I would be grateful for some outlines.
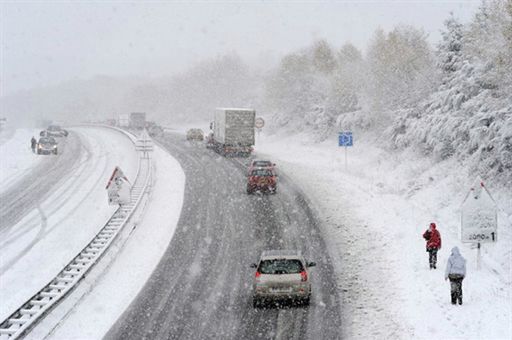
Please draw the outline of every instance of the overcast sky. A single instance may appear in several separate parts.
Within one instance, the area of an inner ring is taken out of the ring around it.
[[[18,90],[54,84],[74,78],[87,78],[97,75],[134,75],[153,76],[168,75],[185,70],[199,60],[235,51],[248,62],[274,59],[286,53],[308,45],[317,38],[324,38],[336,48],[349,41],[364,50],[374,31],[379,27],[387,31],[399,24],[409,24],[425,30],[433,44],[440,39],[439,32],[450,11],[465,23],[470,19],[481,1],[304,1],[300,2],[250,1],[179,2],[163,1],[144,2],[130,1],[24,1],[8,2],[0,0],[1,50],[1,95],[8,95]]]

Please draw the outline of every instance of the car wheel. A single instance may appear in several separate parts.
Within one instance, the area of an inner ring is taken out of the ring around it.
[[[248,187],[247,190],[247,194],[252,194],[252,191],[250,187]]]
[[[261,304],[260,300],[254,297],[253,298],[253,308],[258,308],[262,305]]]
[[[310,304],[310,298],[309,296],[306,298],[302,299],[302,305],[307,306],[311,305]]]
[[[54,154],[57,155],[58,153],[58,151],[56,150],[54,150]]]

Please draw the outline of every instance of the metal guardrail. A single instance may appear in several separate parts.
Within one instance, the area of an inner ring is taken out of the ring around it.
[[[128,136],[135,145],[137,151],[141,152],[141,156],[134,185],[131,189],[131,198],[130,203],[119,207],[104,226],[88,244],[66,265],[62,271],[43,288],[29,299],[5,320],[0,323],[0,340],[7,339],[11,340],[20,338],[39,321],[68,294],[70,293],[100,259],[124,226],[128,223],[148,189],[152,176],[152,167],[151,160],[148,156],[148,152],[152,150],[152,145],[145,140],[142,144],[132,136]],[[140,147],[141,144],[148,147]]]

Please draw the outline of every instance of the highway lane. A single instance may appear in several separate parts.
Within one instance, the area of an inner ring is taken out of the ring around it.
[[[57,184],[65,179],[80,158],[81,152],[83,152],[78,136],[71,131],[68,137],[59,139],[59,155],[38,155],[43,159],[36,167],[9,189],[4,192],[0,195],[0,232],[14,225],[29,212],[38,207],[39,203],[43,201],[51,193],[53,188],[57,187]]]
[[[319,229],[319,225],[303,194],[286,176],[280,175],[277,195],[246,195],[246,167],[247,159],[234,159],[224,158],[204,148],[204,144],[187,143],[182,135],[166,134],[161,141],[164,146],[181,164],[186,174],[186,183],[184,204],[176,232],[164,256],[143,289],[106,336],[107,339],[334,339],[341,338],[341,308],[332,265]],[[248,266],[256,261],[262,250],[273,248],[281,249],[292,248],[301,249],[308,259],[318,263],[312,270],[313,291],[310,307],[294,307],[254,309],[252,305],[251,287],[254,270]]]

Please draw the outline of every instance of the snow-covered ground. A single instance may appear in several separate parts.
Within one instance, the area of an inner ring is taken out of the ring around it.
[[[361,339],[374,338],[419,338],[510,339],[512,335],[512,195],[507,189],[495,186],[491,179],[484,178],[499,207],[499,243],[483,245],[482,270],[476,270],[476,249],[459,241],[460,206],[475,178],[452,160],[436,163],[411,153],[390,153],[359,139],[348,151],[348,165],[345,169],[345,151],[338,147],[336,139],[314,144],[310,135],[268,136],[263,134],[257,138],[256,156],[273,159],[282,171],[302,187],[323,222],[324,235],[334,259],[345,316],[343,337]],[[134,298],[157,263],[172,237],[181,209],[184,186],[184,174],[176,160],[158,147],[154,151],[155,177],[151,199],[143,216],[139,216],[113,246],[114,251],[106,256],[77,289],[29,334],[29,338],[38,339],[47,336],[56,339],[100,338]],[[92,145],[93,154],[106,159],[118,158],[119,163],[131,175],[128,164],[136,164],[136,159],[126,160],[127,151],[134,147],[116,131],[84,129],[77,129]],[[452,246],[458,246],[468,262],[468,273],[463,285],[464,305],[455,307],[450,304],[449,285],[443,278],[445,265]],[[438,270],[430,270],[422,234],[432,220],[437,223],[443,239],[443,247],[438,254]],[[24,286],[25,295],[42,285],[31,282],[53,275],[62,259],[52,250],[40,260],[48,275],[39,273]],[[0,300],[12,304],[17,293],[14,286],[6,285],[5,275],[9,274],[14,279],[20,279],[24,273],[10,274],[8,270],[1,278],[2,290]],[[94,233],[91,221],[86,221],[69,242],[77,245],[87,229]],[[104,208],[105,194],[102,188],[91,203]],[[50,242],[52,232],[40,242]],[[205,124],[194,124],[207,132]],[[176,131],[186,131],[186,127],[175,127]],[[57,233],[60,240],[70,236]],[[75,196],[68,204],[80,199]]]
[[[476,176],[469,174],[453,161],[437,163],[410,153],[393,154],[359,140],[348,151],[348,165],[345,170],[345,151],[338,147],[336,138],[319,144],[311,142],[312,138],[307,135],[295,135],[291,137],[261,135],[256,142],[256,155],[274,160],[280,169],[298,183],[306,193],[323,221],[325,235],[335,259],[340,291],[346,315],[344,337],[361,339],[374,338],[423,338],[512,339],[512,226],[512,192],[506,188],[494,187],[491,179],[484,178],[499,206],[499,243],[483,245],[483,262],[481,271],[476,271],[476,249],[459,241],[460,206]],[[468,273],[463,285],[464,305],[451,306],[449,283],[444,280],[444,272],[447,259],[453,246],[458,246],[468,263]],[[438,270],[430,270],[422,234],[430,222],[436,222],[442,236],[443,246],[438,255]]]
[[[167,248],[172,237],[179,218],[183,201],[185,182],[185,175],[178,162],[157,145],[153,153],[154,175],[150,197],[145,212],[134,217],[111,247],[108,253],[101,261],[87,276],[77,289],[64,301],[28,335],[26,339],[100,339],[128,306],[143,286]],[[105,133],[102,137],[105,141],[111,137]]]
[[[1,237],[0,278],[0,320],[4,319],[25,301],[48,283],[95,235],[115,210],[114,206],[108,206],[105,185],[115,166],[120,166],[125,172],[129,179],[134,177],[137,171],[138,157],[130,140],[117,132],[103,129],[76,128],[72,130],[81,136],[83,152],[77,166],[69,169],[69,173],[38,207],[29,213],[15,225],[2,231]],[[0,152],[3,156],[1,166],[15,164],[27,171],[35,164],[30,150],[27,146],[27,138],[32,132],[20,131],[0,147]],[[16,182],[17,178],[24,175],[24,171],[12,172],[9,181],[1,181],[2,185]],[[13,154],[3,150],[11,147],[22,151]]]
[[[6,131],[2,131],[0,141],[0,193],[3,192],[14,185],[18,179],[20,179],[42,159],[41,157],[31,152],[30,145],[30,141],[33,136],[37,138],[39,134],[39,130],[31,129],[19,129],[12,132]]]

